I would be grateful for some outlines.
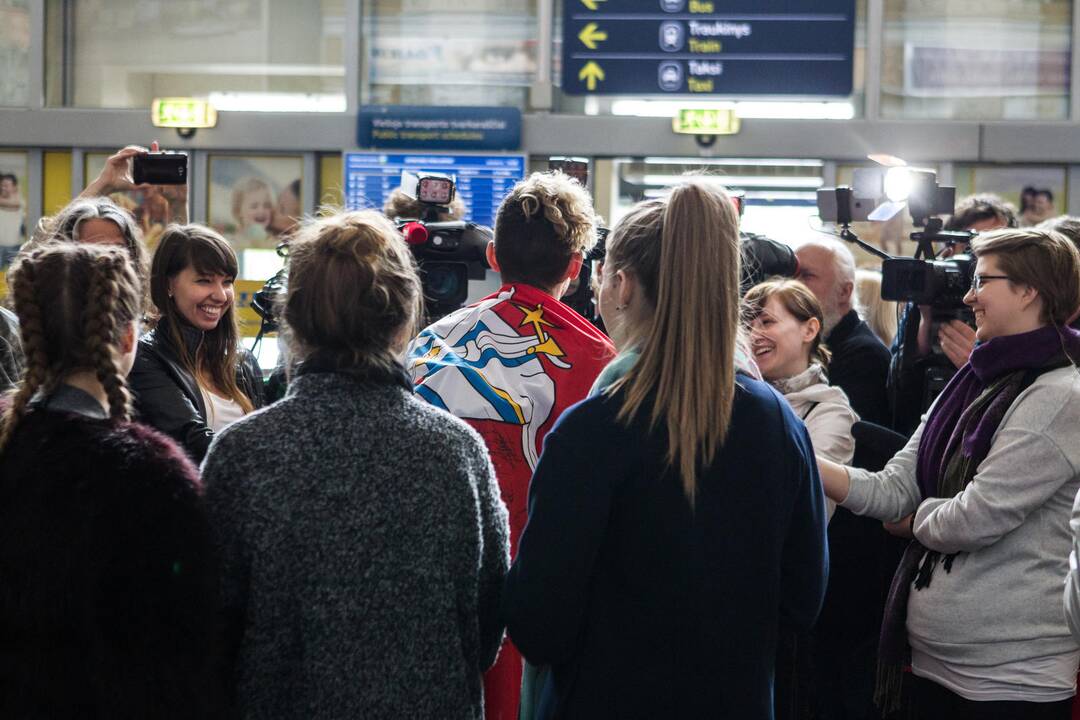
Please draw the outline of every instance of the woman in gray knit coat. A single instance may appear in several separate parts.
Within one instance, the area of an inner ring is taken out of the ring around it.
[[[223,588],[237,716],[255,718],[479,718],[483,717],[482,671],[493,663],[504,630],[496,615],[509,558],[507,516],[485,447],[477,434],[459,420],[414,398],[401,363],[405,342],[413,336],[421,298],[420,283],[404,239],[386,219],[370,210],[322,219],[303,229],[291,244],[288,290],[283,315],[298,368],[285,399],[232,425],[215,438],[203,467],[211,517],[223,560]]]

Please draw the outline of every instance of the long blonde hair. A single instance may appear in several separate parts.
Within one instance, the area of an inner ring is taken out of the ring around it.
[[[663,198],[638,204],[619,222],[608,241],[606,261],[613,271],[623,270],[634,275],[653,309],[652,317],[641,331],[640,356],[633,368],[611,389],[621,388],[626,395],[617,418],[628,425],[643,412],[648,414],[651,429],[663,423],[668,433],[667,463],[678,469],[687,498],[693,503],[696,491],[698,466],[711,464],[722,446],[729,428],[735,393],[736,351],[740,344],[739,301],[740,260],[737,212],[728,194],[718,185],[701,178],[689,178]]]
[[[891,346],[898,330],[897,305],[895,301],[882,300],[881,295],[881,287],[882,277],[879,271],[859,268],[856,272],[856,293],[859,304],[863,309],[863,313],[865,320],[872,330],[887,347]]]

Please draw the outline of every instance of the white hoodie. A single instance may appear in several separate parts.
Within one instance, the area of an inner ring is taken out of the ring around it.
[[[850,465],[854,452],[854,441],[850,429],[859,419],[858,415],[853,411],[846,395],[839,387],[830,386],[824,369],[819,363],[812,363],[807,370],[793,377],[771,382],[782,394],[807,427],[816,454],[829,460],[845,465]],[[835,509],[835,503],[827,499],[827,510],[830,520]]]

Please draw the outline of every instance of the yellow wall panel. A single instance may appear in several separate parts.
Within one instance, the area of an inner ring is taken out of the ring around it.
[[[72,177],[72,153],[68,151],[46,151],[43,155],[43,213],[48,216],[56,213],[71,201],[72,197],[71,189]]]
[[[324,155],[320,157],[319,180],[319,193],[316,204],[316,211],[323,206],[331,206],[342,210],[345,205],[343,186],[343,174],[342,157],[338,155]]]

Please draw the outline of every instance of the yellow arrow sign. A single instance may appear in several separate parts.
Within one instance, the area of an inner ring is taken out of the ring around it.
[[[597,50],[597,43],[607,40],[607,32],[599,30],[598,26],[595,22],[590,22],[582,29],[578,36],[579,40],[590,50]]]
[[[604,71],[594,61],[589,61],[583,66],[578,75],[578,79],[586,81],[586,86],[589,91],[594,91],[598,81],[603,81],[605,77]]]
[[[599,3],[607,1],[605,0],[581,0],[583,5],[590,10],[595,11],[599,9]]]

